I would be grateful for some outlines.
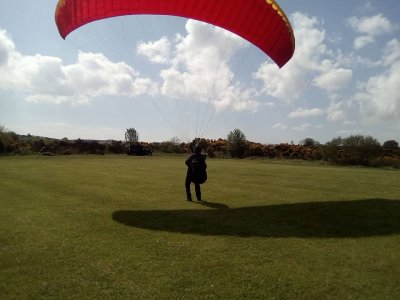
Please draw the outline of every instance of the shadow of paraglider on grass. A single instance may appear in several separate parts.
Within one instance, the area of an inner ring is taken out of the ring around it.
[[[206,235],[220,235],[246,237],[296,237],[319,238],[344,238],[382,236],[396,234],[400,234],[400,200],[372,199],[360,200],[315,202],[284,204],[229,209],[226,205],[213,203],[209,207],[222,209],[146,210],[123,210],[115,211],[112,215],[113,220],[128,226],[153,230]],[[208,206],[207,202],[198,204]]]

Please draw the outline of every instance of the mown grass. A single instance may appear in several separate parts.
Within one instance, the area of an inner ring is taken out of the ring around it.
[[[119,299],[325,299],[399,299],[400,290],[400,171],[380,169],[332,167],[312,163],[262,160],[208,160],[209,181],[202,186],[205,203],[185,202],[184,181],[185,171],[184,156],[129,157],[125,156],[57,156],[53,157],[0,157],[0,299],[31,299],[44,298],[65,299],[98,298]]]

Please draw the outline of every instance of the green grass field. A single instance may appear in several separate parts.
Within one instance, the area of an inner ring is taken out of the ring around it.
[[[205,203],[187,202],[184,190],[185,156],[130,157],[129,156],[0,157],[0,299],[7,299],[219,299],[400,299],[400,171],[381,169],[333,167],[316,163],[262,160],[207,160],[209,180],[202,188]]]

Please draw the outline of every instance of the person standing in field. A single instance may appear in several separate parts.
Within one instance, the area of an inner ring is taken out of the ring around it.
[[[206,173],[207,166],[205,160],[206,160],[205,155],[201,154],[202,149],[198,146],[196,146],[193,153],[186,159],[185,163],[187,166],[187,171],[185,183],[186,194],[187,196],[187,201],[192,201],[192,199],[190,187],[191,183],[194,183],[196,196],[197,201],[202,201],[201,194],[200,184],[206,183],[207,177],[207,171]]]

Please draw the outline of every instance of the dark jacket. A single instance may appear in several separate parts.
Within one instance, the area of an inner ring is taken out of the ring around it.
[[[185,163],[188,167],[187,176],[189,176],[191,181],[194,183],[204,183],[207,179],[207,171],[206,173],[207,166],[205,160],[206,160],[205,155],[199,154],[192,154],[186,159]],[[196,163],[193,162],[196,160]]]

